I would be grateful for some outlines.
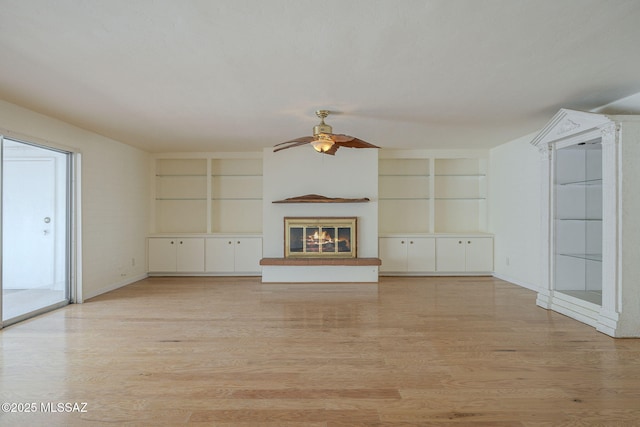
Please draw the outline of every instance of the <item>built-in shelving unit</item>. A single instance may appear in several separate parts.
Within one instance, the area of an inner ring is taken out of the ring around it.
[[[486,233],[487,221],[487,191],[486,152],[450,152],[402,151],[380,152],[379,165],[379,252],[382,263],[380,270],[381,274],[395,275],[490,274],[493,270],[493,236]]]
[[[441,233],[454,232],[477,232],[486,227],[486,160],[477,158],[457,158],[453,159],[435,159],[434,188],[435,188],[434,199],[435,232]]]
[[[222,156],[183,157],[177,155],[154,159],[154,205],[152,227],[153,233],[260,233],[262,225],[262,159],[258,154],[250,153],[226,154]]]
[[[554,176],[555,210],[554,222],[555,234],[554,281],[556,290],[597,305],[602,304],[602,216],[603,212],[602,199],[602,144],[599,138],[592,141],[580,143],[557,149],[554,154],[555,162]]]
[[[637,161],[640,156],[640,116],[622,115],[608,115],[561,109],[531,142],[541,153],[542,196],[541,201],[543,250],[542,281],[536,301],[539,306],[556,311],[592,326],[602,332],[615,337],[640,337],[640,327],[640,293],[637,278],[640,274],[637,244],[640,239],[637,214],[640,209],[640,194],[637,190],[640,177]]]
[[[155,166],[155,230],[160,233],[170,232],[189,233],[199,233],[207,231],[206,217],[207,213],[207,159],[157,159]]]
[[[211,159],[211,221],[210,228],[212,232],[260,232],[262,223],[262,158],[226,158],[224,159]]]
[[[392,157],[381,157],[379,161],[379,215],[380,233],[471,233],[484,232],[486,228],[487,193],[486,170],[487,166],[486,157],[477,156],[442,158],[424,153],[422,158],[410,157],[400,157],[403,153],[393,153]],[[410,152],[415,157],[421,153]]]
[[[431,177],[430,168],[430,159],[426,158],[403,158],[381,158],[379,162],[378,192],[379,200],[379,229],[380,233],[397,232],[429,232],[430,228],[431,209],[430,190]]]
[[[153,207],[151,214],[152,231],[148,241],[148,269],[150,274],[177,275],[255,275],[261,272],[259,261],[262,257],[262,159],[260,153],[230,153],[182,154],[177,153],[161,155],[154,159],[152,187]]]

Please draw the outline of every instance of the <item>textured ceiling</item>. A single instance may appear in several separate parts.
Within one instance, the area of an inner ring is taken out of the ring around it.
[[[537,130],[561,107],[588,110],[640,91],[640,0],[326,0],[318,1],[296,0],[0,0],[0,98],[149,151],[240,151],[260,149],[294,137],[309,135],[318,121],[313,112],[321,108],[338,112],[327,119],[336,132],[353,135],[384,148],[488,148]]]

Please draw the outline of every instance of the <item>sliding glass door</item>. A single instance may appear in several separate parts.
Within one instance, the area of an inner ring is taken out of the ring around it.
[[[69,266],[70,240],[70,185],[71,157],[70,153],[4,138],[2,144],[2,324],[6,325],[68,303],[70,299],[70,270]]]

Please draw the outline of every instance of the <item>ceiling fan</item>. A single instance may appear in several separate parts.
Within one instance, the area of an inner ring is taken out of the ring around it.
[[[330,110],[319,110],[315,113],[321,120],[320,124],[313,127],[313,136],[305,136],[277,144],[275,146],[274,152],[280,151],[286,149],[303,145],[310,143],[315,150],[323,154],[335,155],[336,151],[341,147],[356,148],[379,148],[379,147],[352,136],[341,134],[332,134],[332,126],[325,124],[324,119],[330,114]]]

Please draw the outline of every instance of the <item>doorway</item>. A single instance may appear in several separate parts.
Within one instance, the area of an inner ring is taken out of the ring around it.
[[[2,143],[2,290],[2,326],[7,325],[67,304],[71,299],[70,269],[71,153],[29,143],[3,138]]]

